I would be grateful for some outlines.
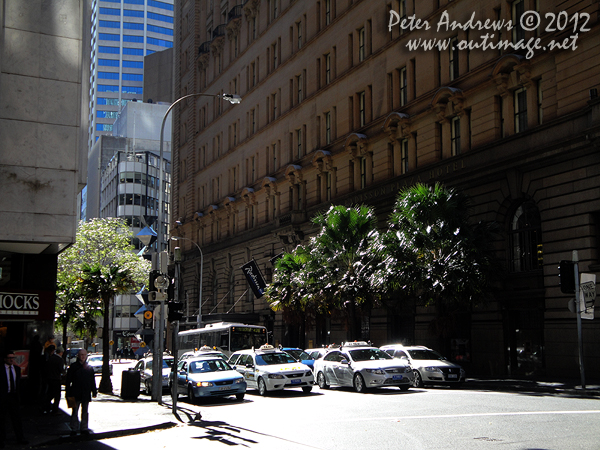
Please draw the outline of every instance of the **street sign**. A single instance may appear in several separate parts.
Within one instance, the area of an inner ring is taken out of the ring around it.
[[[580,274],[580,289],[581,293],[580,298],[581,304],[580,308],[581,310],[581,319],[594,320],[594,305],[596,297],[596,275],[585,273]]]
[[[114,341],[112,340],[110,340],[109,343],[110,346],[114,345]]]
[[[140,347],[140,343],[138,339],[134,337],[132,337],[131,340],[131,348],[134,352],[138,350]]]

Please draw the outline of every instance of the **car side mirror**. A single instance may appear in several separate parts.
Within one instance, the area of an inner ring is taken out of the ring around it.
[[[345,359],[343,359],[339,362],[344,365],[349,365],[349,361]]]
[[[252,369],[253,367],[254,369],[254,365],[250,363],[248,363],[247,365],[246,363],[246,368]]]
[[[408,361],[408,357],[406,356],[402,356],[401,355],[400,360]]]

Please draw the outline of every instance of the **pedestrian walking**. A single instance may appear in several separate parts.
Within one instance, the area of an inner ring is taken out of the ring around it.
[[[0,448],[5,448],[6,428],[6,423],[10,417],[17,442],[22,445],[28,444],[24,437],[20,409],[20,400],[21,370],[19,366],[15,365],[15,360],[16,356],[12,350],[6,350],[3,355],[4,363],[2,366],[4,370],[0,370]]]
[[[77,359],[69,368],[67,372],[66,383],[66,395],[69,405],[72,409],[72,413],[70,422],[71,430],[71,435],[76,435],[79,430],[83,434],[89,434],[89,415],[88,410],[92,397],[96,398],[97,390],[93,368],[86,363],[88,354],[85,349],[80,349],[77,355]],[[79,420],[79,410],[81,406],[81,420]]]
[[[59,414],[59,406],[61,395],[61,379],[64,372],[64,361],[56,352],[55,345],[51,345],[46,349],[49,355],[44,367],[44,377],[47,390],[43,410],[44,413],[48,413]]]

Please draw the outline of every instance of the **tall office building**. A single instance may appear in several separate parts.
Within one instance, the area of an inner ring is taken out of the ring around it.
[[[91,24],[90,109],[88,150],[92,149],[93,145],[100,135],[112,135],[113,124],[124,104],[132,100],[143,100],[143,76],[144,56],[173,46],[173,0],[93,0]]]

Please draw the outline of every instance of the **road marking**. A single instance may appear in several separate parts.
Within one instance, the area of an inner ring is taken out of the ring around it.
[[[579,411],[541,411],[519,412],[508,412],[486,413],[458,414],[450,414],[446,415],[442,414],[436,415],[407,416],[399,417],[391,417],[355,418],[357,419],[351,418],[344,420],[336,420],[342,422],[374,420],[378,421],[382,420],[399,421],[403,420],[426,419],[460,418],[477,417],[508,416],[535,415],[564,415],[587,414],[600,414],[600,410],[581,410]]]

